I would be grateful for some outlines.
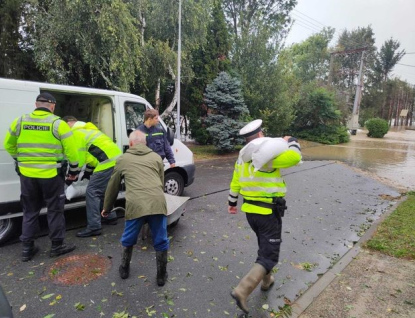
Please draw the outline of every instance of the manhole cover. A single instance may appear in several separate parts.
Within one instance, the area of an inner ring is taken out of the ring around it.
[[[52,264],[48,270],[47,275],[54,283],[67,286],[70,285],[81,285],[97,279],[105,274],[111,266],[111,261],[107,257],[91,254],[84,255],[74,255],[60,259]]]

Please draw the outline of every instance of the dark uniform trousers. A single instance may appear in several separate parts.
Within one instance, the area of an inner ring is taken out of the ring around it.
[[[282,222],[281,217],[274,216],[276,214],[265,215],[253,213],[246,213],[247,220],[252,230],[256,233],[259,247],[258,254],[256,262],[264,267],[268,274],[274,266],[278,263],[281,241]]]
[[[62,177],[58,175],[52,178],[47,179],[26,177],[20,174],[21,190],[21,202],[23,210],[23,215],[22,234],[19,239],[23,242],[28,242],[35,239],[39,231],[39,220],[38,222],[39,213],[44,203],[46,204],[47,210],[47,218],[49,230],[49,236],[52,241],[64,240],[65,230],[64,206],[65,202],[64,181]]]

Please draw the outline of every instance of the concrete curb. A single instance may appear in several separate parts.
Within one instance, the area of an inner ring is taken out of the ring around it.
[[[298,318],[311,304],[329,285],[360,253],[362,248],[361,246],[371,238],[374,234],[379,225],[383,222],[385,218],[391,214],[401,203],[407,199],[407,196],[403,196],[399,200],[377,219],[354,246],[329,270],[321,277],[292,304],[292,313],[291,318]]]

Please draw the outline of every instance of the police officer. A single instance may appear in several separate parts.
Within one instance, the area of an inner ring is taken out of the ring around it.
[[[236,162],[228,198],[228,213],[237,214],[237,201],[240,193],[244,201],[241,207],[241,211],[245,212],[248,223],[257,236],[259,248],[257,258],[253,266],[246,276],[242,278],[236,288],[231,292],[231,296],[235,299],[238,306],[248,315],[247,298],[262,280],[261,290],[268,291],[275,281],[272,272],[273,267],[278,263],[281,240],[282,218],[285,208],[285,199],[286,187],[280,173],[280,168],[286,168],[298,164],[301,160],[300,146],[294,137],[283,137],[288,143],[288,149],[272,160],[272,167],[268,164],[263,166],[259,171],[253,173],[250,167],[250,162]],[[239,133],[246,138],[247,143],[257,138],[264,137],[261,128],[262,120],[254,120],[242,128]]]
[[[78,155],[75,142],[69,126],[57,116],[53,115],[55,108],[56,100],[50,93],[44,92],[36,97],[36,108],[32,113],[24,115],[14,120],[6,134],[4,145],[5,149],[15,160],[16,170],[20,176],[21,190],[21,202],[23,210],[23,217],[22,232],[20,239],[23,243],[22,258],[24,262],[31,260],[38,250],[34,243],[39,227],[38,217],[44,201],[47,207],[47,217],[49,229],[49,236],[52,242],[50,258],[71,252],[75,249],[74,245],[64,244],[65,227],[64,206],[65,201],[64,182],[67,167],[63,164],[65,155],[69,163],[68,180],[76,180],[78,173]]]
[[[102,132],[92,123],[79,121],[73,116],[65,116],[64,119],[71,128],[78,146],[80,157],[80,166],[86,165],[82,179],[86,178],[90,180],[87,187],[86,193],[87,227],[76,234],[79,237],[87,237],[101,235],[101,211],[106,188],[116,163],[116,160],[122,153],[118,146],[106,135]],[[113,225],[117,224],[117,216],[116,212],[111,212],[102,222]]]

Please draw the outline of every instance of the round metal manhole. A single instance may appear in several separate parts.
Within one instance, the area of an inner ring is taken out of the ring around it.
[[[111,266],[111,260],[107,257],[91,254],[87,254],[85,255],[75,255],[59,259],[50,266],[47,272],[47,275],[54,283],[67,286],[72,285],[80,285],[88,283],[101,277],[108,271]]]

